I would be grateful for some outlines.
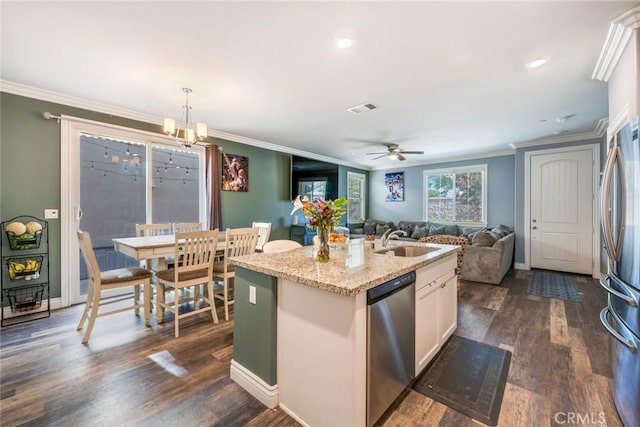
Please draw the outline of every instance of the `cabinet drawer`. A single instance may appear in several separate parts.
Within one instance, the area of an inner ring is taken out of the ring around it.
[[[457,265],[457,256],[454,254],[421,268],[416,271],[416,291],[417,291],[430,284],[433,286],[442,284],[452,276],[455,274],[455,269]]]

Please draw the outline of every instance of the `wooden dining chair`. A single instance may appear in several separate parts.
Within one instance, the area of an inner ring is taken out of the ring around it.
[[[202,223],[198,222],[185,222],[181,223],[173,223],[173,233],[180,233],[191,232],[202,231]]]
[[[173,226],[169,223],[163,223],[159,224],[136,224],[136,237],[150,236],[167,235],[172,234]]]
[[[156,274],[158,282],[158,289],[156,301],[157,307],[156,311],[158,323],[162,323],[164,319],[164,311],[169,309],[174,315],[174,337],[179,338],[179,320],[203,312],[210,312],[214,323],[218,323],[218,318],[216,313],[213,286],[213,268],[218,238],[218,230],[176,233],[175,238],[174,252],[175,258],[182,260],[171,268],[160,271]],[[189,302],[193,302],[194,310],[180,313],[180,305]],[[166,291],[174,291],[173,300],[167,302],[165,296]],[[202,284],[206,285],[207,293],[201,293],[199,288]],[[180,292],[192,287],[192,292]],[[201,299],[204,304],[201,308]]]
[[[224,302],[225,320],[229,321],[229,306],[234,304],[234,298],[230,294],[229,280],[235,277],[234,265],[228,261],[232,257],[254,254],[259,233],[258,228],[251,228],[247,228],[227,229],[225,234],[226,236],[224,253],[222,259],[214,264],[214,278],[220,279],[222,283],[220,293],[214,288],[216,298]]]
[[[256,246],[256,251],[262,251],[264,246],[269,240],[271,228],[271,222],[253,222],[252,227],[254,228],[258,228],[259,232],[258,238]]]
[[[160,223],[158,224],[136,224],[136,237],[156,236],[167,235],[173,234],[173,227],[171,223]],[[154,259],[155,260],[146,260],[140,261],[140,266],[144,268],[148,268],[155,272],[159,269],[158,260]],[[165,263],[172,262],[173,258],[169,257],[170,258],[165,258]],[[148,265],[148,261],[152,261],[152,265]]]
[[[99,266],[92,245],[89,232],[77,231],[77,235],[79,246],[87,267],[88,275],[88,288],[86,304],[76,330],[82,330],[88,319],[88,323],[82,341],[83,345],[87,343],[92,332],[96,318],[133,309],[138,316],[139,310],[143,307],[145,325],[149,327],[150,307],[150,284],[152,273],[148,270],[138,267],[123,268],[105,271],[100,271]],[[133,296],[127,295],[101,300],[102,291],[131,287],[133,292]],[[108,311],[101,312],[100,307],[122,302],[122,301],[133,300],[133,305],[129,305]],[[140,302],[140,288],[141,284],[143,288],[143,303]]]
[[[273,253],[282,252],[302,247],[301,243],[291,240],[273,240],[266,243],[263,247],[262,252],[265,253]]]

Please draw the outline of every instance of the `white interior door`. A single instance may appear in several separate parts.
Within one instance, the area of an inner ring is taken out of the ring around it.
[[[593,150],[588,149],[536,155],[531,156],[530,231],[531,267],[545,269],[586,274],[592,274],[593,264],[594,215],[593,208],[594,201],[593,178]]]

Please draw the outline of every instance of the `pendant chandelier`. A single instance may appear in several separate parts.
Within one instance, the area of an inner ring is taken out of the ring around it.
[[[192,93],[192,89],[188,88],[182,88],[186,98],[185,105],[183,105],[183,109],[180,121],[177,128],[176,127],[175,119],[167,118],[164,119],[164,132],[168,135],[175,136],[176,141],[180,143],[185,148],[189,148],[193,145],[204,140],[207,136],[207,124],[203,122],[199,122],[194,126],[191,116],[191,107],[189,104],[189,94]]]

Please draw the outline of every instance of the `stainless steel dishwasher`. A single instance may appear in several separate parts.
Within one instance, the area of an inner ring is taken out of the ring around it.
[[[415,343],[415,273],[411,272],[371,289],[367,293],[367,313],[368,317],[367,332],[367,426],[372,426],[390,406],[414,377]]]

